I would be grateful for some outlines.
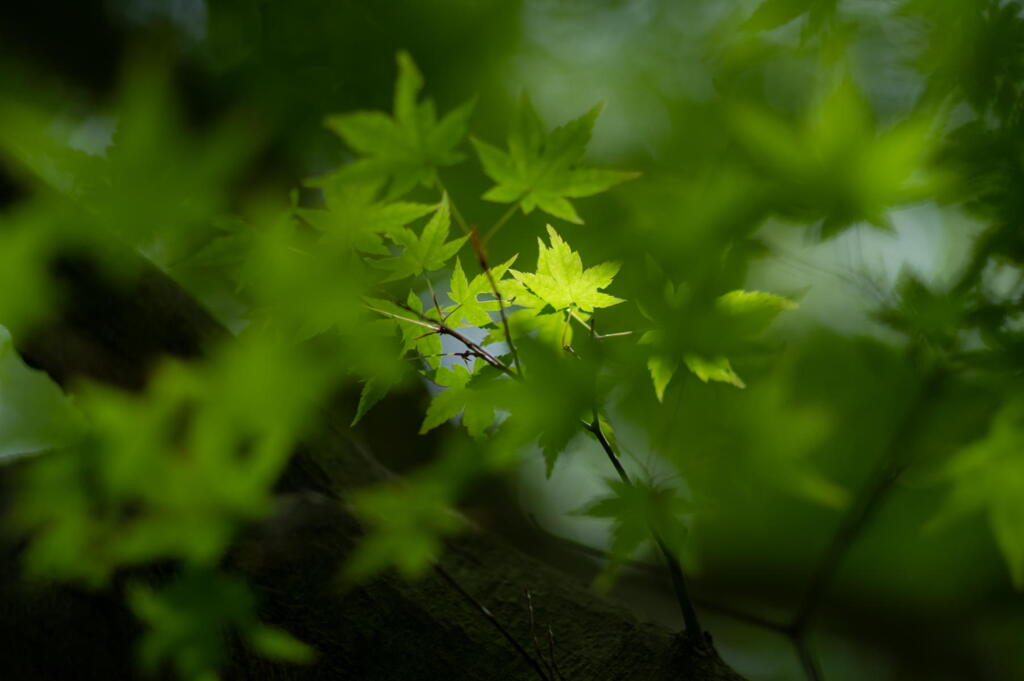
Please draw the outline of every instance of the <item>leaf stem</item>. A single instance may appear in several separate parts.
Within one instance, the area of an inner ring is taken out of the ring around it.
[[[844,557],[883,502],[886,496],[907,465],[904,454],[910,447],[914,433],[928,406],[935,398],[946,377],[944,370],[936,368],[931,370],[922,383],[913,402],[907,410],[867,483],[845,516],[817,565],[802,600],[791,621],[789,627],[795,636],[802,636],[818,607]]]
[[[590,331],[592,337],[596,340],[601,340],[609,338],[622,337],[628,336],[633,334],[633,331],[625,331],[606,334],[599,334],[581,317],[574,310],[570,309],[570,313],[573,319]]]
[[[470,234],[472,230],[459,209],[457,205],[441,180],[437,178],[438,186],[444,195],[447,195],[452,216],[454,217],[456,222],[465,234]]]
[[[499,218],[495,223],[485,234],[481,242],[485,244],[502,228],[515,213],[519,205],[519,199],[517,199]]]
[[[448,584],[483,615],[543,681],[551,681],[551,677],[531,655],[522,646],[500,622],[489,609],[464,589],[446,570],[439,565],[435,565],[435,570]]]
[[[704,648],[706,644],[696,611],[689,595],[684,573],[678,560],[656,531],[652,527],[651,531],[655,541],[667,564],[679,607],[682,614],[686,631],[695,645]],[[595,436],[623,483],[630,486],[634,485],[614,449],[602,430],[598,413],[595,408],[593,422],[584,424],[587,430]]]
[[[370,310],[396,320],[414,324],[429,329],[438,334],[451,336],[463,344],[474,355],[485,361],[493,367],[517,380],[522,380],[522,377],[515,372],[502,361],[473,341],[443,322],[436,321],[409,307],[397,301],[390,301],[396,306],[415,315],[421,319],[410,318],[368,305],[366,307]]]
[[[503,326],[506,341],[515,367],[520,376],[523,376],[523,368],[519,360],[518,354],[513,340],[505,311],[503,298],[494,279],[487,260],[485,247],[478,236],[475,226],[470,229],[470,239],[481,266],[487,278],[498,304],[499,315]]]

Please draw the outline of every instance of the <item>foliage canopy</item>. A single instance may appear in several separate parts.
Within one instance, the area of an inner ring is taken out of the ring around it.
[[[607,591],[628,567],[660,551],[670,568],[688,629],[697,616],[678,583],[758,564],[765,574],[811,575],[812,589],[787,633],[801,632],[825,585],[835,581],[850,593],[901,594],[909,603],[972,600],[980,618],[1021,632],[1019,610],[988,616],[991,596],[1024,590],[1024,16],[1018,2],[948,0],[866,4],[832,0],[726,3],[697,31],[700,59],[684,63],[703,94],[673,91],[662,105],[670,132],[645,151],[632,130],[602,147],[602,106],[571,99],[539,106],[509,82],[505,92],[464,93],[437,63],[421,72],[409,51],[396,50],[390,112],[370,107],[365,96],[341,113],[317,110],[335,140],[312,152],[295,169],[296,181],[257,186],[248,175],[266,147],[293,132],[261,133],[244,115],[226,114],[204,127],[187,121],[165,59],[135,54],[108,106],[74,111],[39,87],[12,87],[0,97],[0,158],[17,191],[0,212],[0,453],[20,467],[9,525],[26,544],[23,569],[31,577],[101,589],[127,571],[153,565],[173,565],[176,576],[157,586],[131,583],[126,601],[147,629],[139,654],[145,668],[213,680],[228,653],[220,635],[231,630],[249,647],[278,660],[309,662],[317,651],[259,619],[257,601],[243,580],[223,568],[235,541],[275,510],[275,487],[298,446],[319,427],[322,406],[341,401],[352,432],[406,429],[416,468],[398,480],[360,489],[347,501],[367,535],[345,565],[338,565],[340,589],[395,571],[415,580],[431,569],[449,538],[469,526],[455,509],[493,479],[575,478],[571,504],[530,492],[563,529],[600,519],[607,557],[594,585]],[[62,313],[54,264],[85,257],[116,286],[139,274],[138,254],[174,278],[230,331],[201,358],[165,360],[136,389],[84,383],[63,387],[27,367],[13,350]],[[837,535],[848,551],[886,495],[906,494],[903,516],[884,516],[871,553],[853,554],[850,575],[817,559],[824,542]],[[211,2],[211,31],[192,59],[230,82],[232,51]],[[637,34],[677,43],[687,10],[651,5]],[[425,404],[405,424],[391,406],[411,395]],[[840,261],[857,247],[878,261],[849,272]],[[863,567],[891,556],[898,576]],[[1024,656],[1006,652],[1006,673],[1022,672]]]

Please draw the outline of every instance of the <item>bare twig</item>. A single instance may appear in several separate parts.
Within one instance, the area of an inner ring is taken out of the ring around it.
[[[515,213],[515,212],[518,207],[518,197],[508,209],[485,234],[482,240],[485,245],[508,221]]]
[[[850,547],[859,536],[886,497],[892,486],[906,467],[905,453],[908,449],[914,433],[927,407],[935,397],[935,392],[945,379],[945,372],[940,369],[933,369],[923,382],[914,401],[908,409],[866,485],[845,516],[814,571],[804,596],[791,621],[790,627],[795,634],[802,634],[818,607],[838,568]]]
[[[553,669],[559,681],[566,681],[558,666],[555,654],[553,630],[550,623],[547,628],[548,635],[549,655]]]
[[[671,576],[673,586],[684,622],[686,630],[695,645],[702,647],[706,645],[697,614],[689,595],[684,574],[678,560],[654,529],[652,528],[654,539],[665,560]],[[599,417],[595,408],[593,422],[585,426],[596,438],[621,479],[624,483],[631,486],[632,482],[610,442],[605,435],[601,427]]]
[[[553,670],[549,661],[545,659],[535,632],[535,617],[532,599],[532,595],[528,587],[524,589],[527,602],[530,624],[530,635],[534,645],[534,649],[538,658],[544,666],[547,674],[553,674]]]
[[[438,177],[438,184],[443,196],[448,196],[450,210],[453,217],[464,233],[469,234],[471,229],[449,193]]]
[[[801,634],[793,637],[793,642],[797,656],[803,668],[808,681],[822,681],[823,678],[820,667],[804,635]]]
[[[518,354],[511,333],[504,307],[504,301],[489,267],[484,246],[478,237],[476,228],[472,227],[470,233],[471,242],[476,253],[481,267],[486,275],[498,305],[499,313],[505,335],[505,339],[510,351],[514,365],[518,373],[523,376],[523,369],[519,361]]]
[[[451,336],[463,344],[473,354],[500,371],[517,380],[521,380],[520,376],[499,359],[478,344],[444,323],[430,318],[408,306],[396,301],[390,301],[397,306],[421,319],[417,319],[396,314],[376,307],[367,305],[367,309],[397,320],[418,325],[431,330],[441,335],[447,335]]]
[[[513,648],[537,674],[544,681],[553,681],[547,673],[541,666],[518,642],[487,607],[466,591],[447,571],[439,565],[435,565],[435,569],[442,578],[466,600],[478,610],[510,644]]]
[[[630,336],[635,332],[631,331],[625,331],[606,334],[600,334],[596,333],[590,324],[576,313],[575,311],[570,310],[571,317],[580,324],[586,328],[591,332],[591,336],[596,340],[601,340],[610,338]]]

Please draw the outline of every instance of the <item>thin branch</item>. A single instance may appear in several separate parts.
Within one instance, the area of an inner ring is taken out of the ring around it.
[[[534,645],[534,649],[538,658],[543,665],[548,675],[553,674],[553,670],[550,662],[545,659],[536,635],[535,626],[535,615],[533,607],[532,595],[528,587],[524,589],[527,601],[530,624],[530,635]]]
[[[473,605],[499,632],[510,644],[514,649],[529,665],[543,681],[552,681],[548,675],[541,666],[518,642],[498,620],[488,608],[470,594],[445,570],[439,565],[435,565],[435,569],[442,578],[465,599]]]
[[[519,199],[516,199],[508,209],[485,234],[482,240],[485,245],[501,228],[502,228],[515,213],[518,206]]]
[[[656,544],[663,555],[669,570],[673,586],[683,618],[686,630],[695,645],[701,647],[706,645],[697,614],[688,593],[685,577],[680,564],[678,560],[661,538],[652,528],[652,532]],[[602,430],[599,417],[595,409],[593,422],[585,425],[598,441],[623,482],[629,486],[633,484],[614,449]]]
[[[975,241],[970,259],[959,276],[950,289],[951,295],[961,295],[967,292],[977,281],[983,272],[994,247],[994,230],[990,229],[984,233]]]
[[[555,654],[553,630],[550,624],[547,626],[549,649],[549,656],[556,675],[559,681],[566,681],[558,666]]]
[[[390,301],[395,305],[421,318],[420,320],[402,316],[372,306],[366,305],[367,309],[397,320],[418,325],[431,330],[441,335],[450,335],[464,345],[475,355],[500,371],[517,380],[522,380],[520,376],[499,359],[476,343],[448,325],[428,317],[408,306],[396,301]]]
[[[705,599],[695,598],[694,602],[702,607],[716,612],[724,616],[750,625],[779,633],[792,640],[793,637],[788,625],[770,619],[757,614]]]
[[[488,280],[498,304],[499,313],[505,334],[505,338],[511,354],[514,366],[521,377],[523,371],[511,333],[504,307],[504,301],[489,267],[484,246],[478,237],[477,231],[474,226],[470,232],[471,241],[479,262]]]
[[[471,229],[464,217],[444,185],[438,177],[438,186],[443,195],[447,195],[452,216],[454,217],[456,222],[465,234],[471,234]]]
[[[441,308],[440,304],[429,277],[424,271],[423,276],[428,288],[435,310],[437,313],[438,317],[445,321],[447,320]]]
[[[940,369],[933,369],[922,383],[913,402],[907,411],[868,481],[840,524],[829,545],[820,559],[803,598],[792,619],[790,628],[797,635],[802,634],[817,609],[839,566],[853,544],[885,499],[888,492],[908,464],[904,453],[910,449],[914,433],[927,407],[934,398],[935,392],[945,380],[945,372]]]
[[[570,314],[573,319],[590,331],[593,338],[597,340],[601,340],[609,338],[631,336],[634,332],[632,331],[625,331],[606,334],[600,334],[596,333],[590,324],[576,313],[575,311],[570,309]]]
[[[757,614],[736,608],[703,598],[695,597],[693,602],[705,609],[714,611],[724,616],[758,627],[781,633],[788,638],[792,638],[789,624],[770,619]],[[570,538],[554,533],[540,525],[531,513],[527,518],[534,531],[542,535],[548,540],[563,545],[568,549],[595,558],[606,560],[610,558],[608,552]],[[623,563],[636,570],[648,573],[660,572],[663,567],[639,560],[631,559]]]
[[[793,642],[797,656],[806,675],[808,681],[823,681],[823,676],[819,665],[803,634],[793,638]]]
[[[367,309],[393,319],[417,325],[429,329],[433,332],[437,333],[439,330],[435,324],[428,323],[415,319],[395,314],[372,306],[366,305]]]

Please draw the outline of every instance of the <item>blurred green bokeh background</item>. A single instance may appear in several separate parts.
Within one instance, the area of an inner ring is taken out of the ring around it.
[[[625,263],[611,293],[630,301],[600,317],[603,330],[640,329],[648,315],[666,332],[666,347],[716,352],[719,338],[702,326],[703,301],[735,288],[776,292],[800,301],[752,345],[737,344],[732,364],[748,388],[676,377],[659,405],[634,343],[608,347],[621,366],[641,368],[615,387],[616,436],[633,467],[685,491],[694,509],[685,560],[722,657],[752,681],[803,678],[798,660],[784,635],[726,616],[721,605],[780,619],[794,608],[841,519],[888,448],[932,361],[956,366],[959,378],[936,394],[903,455],[910,464],[843,560],[811,637],[828,679],[1024,679],[1024,600],[1013,585],[1013,546],[1024,544],[1024,520],[1013,526],[1019,539],[995,541],[985,514],[950,514],[949,460],[987,432],[993,415],[1019,392],[1023,194],[1024,21],[1019,4],[984,0],[691,0],[393,0],[111,0],[32,3],[4,10],[0,26],[0,87],[5,149],[18,147],[18,106],[49,111],[49,130],[86,155],[101,156],[135,110],[143,121],[181,116],[181,137],[159,138],[123,166],[139,192],[113,195],[96,210],[126,224],[152,210],[155,193],[217,191],[157,220],[188,222],[191,209],[245,212],[260,200],[286,202],[290,190],[354,157],[323,123],[327,115],[361,109],[390,110],[398,50],[411,53],[442,113],[476,96],[470,135],[500,144],[524,90],[548,126],[564,123],[603,101],[586,160],[589,164],[642,171],[642,177],[577,205],[584,227],[533,212],[488,245],[496,263],[516,252],[529,268],[545,223],[552,221],[588,265],[613,259]],[[570,513],[600,494],[609,471],[591,439],[576,437],[548,481],[540,453],[526,457],[512,479],[495,482],[519,507],[488,503],[495,495],[471,494],[466,510],[516,540],[528,525],[603,550],[610,525]],[[61,446],[75,417],[54,417],[67,398],[19,363],[6,342],[0,353],[0,457]],[[416,436],[427,395],[422,385],[410,383],[364,422],[362,436],[395,469],[416,468],[445,447],[444,438]],[[144,242],[142,250],[235,329],[248,312],[215,269],[180,256],[186,243]],[[627,567],[611,593],[643,617],[676,626],[671,594],[647,567]],[[474,157],[441,175],[469,222],[486,228],[506,209],[478,198],[491,186]],[[25,191],[13,162],[0,185],[4,205],[17,206]],[[296,200],[315,205],[316,192],[304,186]],[[0,276],[8,287],[21,276],[14,270]],[[666,295],[665,281],[686,294]]]

